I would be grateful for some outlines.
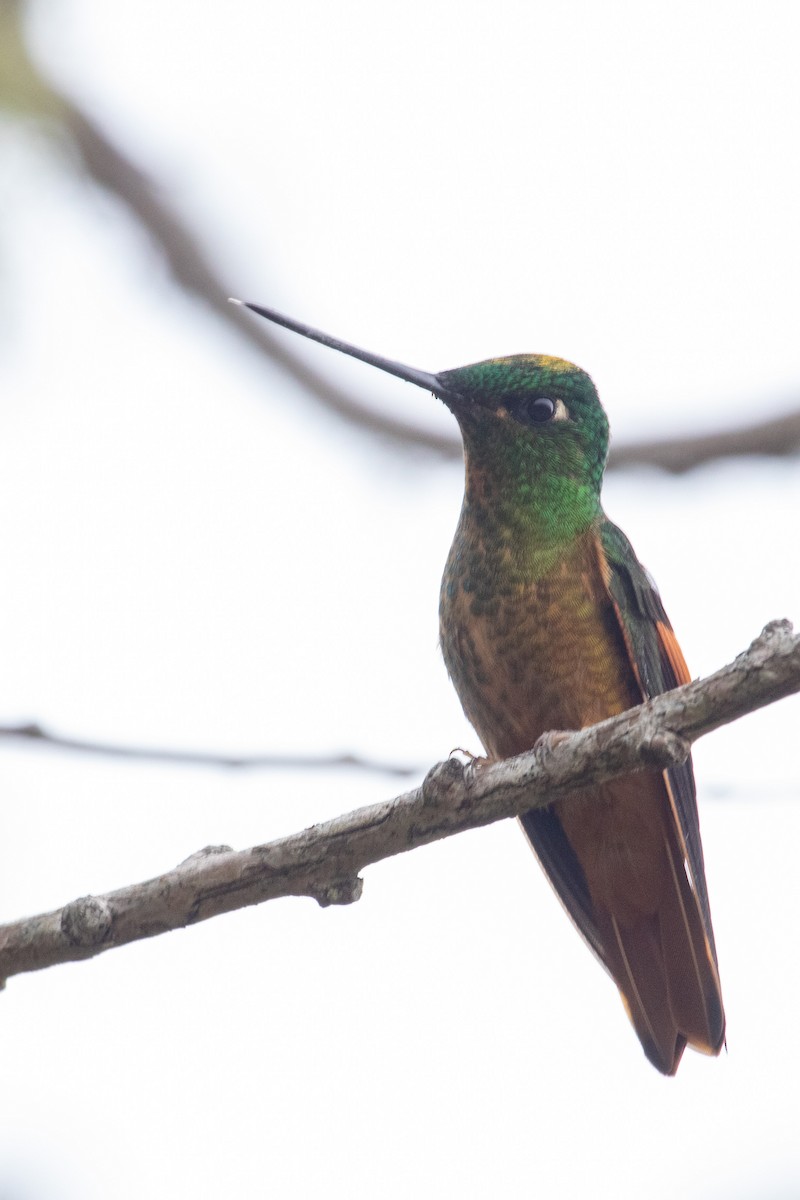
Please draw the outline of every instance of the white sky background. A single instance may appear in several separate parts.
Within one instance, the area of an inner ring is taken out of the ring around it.
[[[798,400],[799,171],[796,60],[800,18],[795,4],[327,3],[237,4],[75,2],[36,9],[32,40],[54,75],[151,171],[209,241],[231,290],[431,371],[519,350],[563,354],[594,374],[617,437],[705,429],[776,412]],[[648,1066],[611,985],[571,928],[513,824],[489,828],[369,869],[361,903],[325,913],[308,900],[274,903],[76,965],[12,979],[0,999],[0,1194],[4,1200],[94,1200],[184,1196],[583,1197],[767,1200],[798,1195],[798,843],[797,701],[788,701],[712,736],[695,751],[706,856],[729,1025],[729,1053],[716,1062],[688,1053],[674,1081]],[[0,532],[3,549],[0,720],[36,718],[78,735],[235,751],[350,751],[427,765],[459,744],[478,748],[447,682],[436,644],[438,582],[461,500],[460,468],[400,455],[337,425],[168,282],[158,256],[114,201],[93,189],[42,134],[5,122],[2,138]],[[96,762],[4,747],[1,756],[0,918],[8,919],[164,871],[206,843],[257,843],[400,790],[381,775],[282,773],[241,775]],[[705,673],[731,658],[774,616],[800,619],[797,533],[800,487],[796,460],[723,464],[676,479],[645,471],[611,476],[605,503],[655,575],[693,670]],[[451,418],[430,396],[320,349],[308,349],[314,363],[387,407],[444,429]]]

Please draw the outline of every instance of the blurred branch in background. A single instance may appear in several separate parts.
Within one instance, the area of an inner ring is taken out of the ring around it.
[[[180,766],[195,766],[237,770],[290,769],[355,769],[401,777],[406,777],[419,771],[414,766],[379,761],[348,753],[335,755],[293,754],[262,754],[246,756],[229,754],[105,743],[65,736],[49,731],[39,724],[30,722],[18,725],[0,726],[0,743],[15,741],[48,747],[57,750],[120,759]]]
[[[692,437],[633,441],[612,448],[609,458],[609,467],[651,465],[673,473],[682,473],[714,460],[747,455],[788,456],[800,449],[800,409],[752,425]]]
[[[406,446],[427,450],[448,458],[461,457],[460,441],[456,438],[419,429],[380,412],[340,389],[305,362],[302,355],[284,347],[276,337],[256,325],[227,303],[227,297],[234,288],[226,285],[213,266],[210,254],[190,230],[178,212],[168,204],[151,181],[99,127],[95,122],[74,103],[61,96],[60,101],[64,122],[92,178],[123,201],[163,253],[175,280],[186,290],[206,303],[222,321],[230,325],[254,348],[302,386],[312,398],[339,417],[368,432]]]
[[[582,731],[544,735],[532,750],[511,760],[474,766],[452,758],[431,769],[421,787],[395,799],[357,810],[264,845],[237,852],[226,846],[206,847],[165,875],[100,896],[86,896],[54,911],[0,926],[0,984],[11,975],[90,958],[108,949],[189,925],[236,909],[284,896],[308,896],[325,906],[352,903],[360,898],[363,884],[359,872],[367,865],[455,834],[545,806],[575,790],[638,770],[666,767],[685,760],[695,739],[800,689],[800,639],[788,621],[774,621],[734,662],[713,673]]]
[[[241,290],[231,282],[223,280],[213,263],[213,254],[191,230],[182,216],[165,198],[160,189],[96,121],[75,102],[62,94],[40,73],[27,52],[20,24],[25,5],[19,0],[0,0],[0,105],[11,112],[48,121],[75,146],[90,178],[120,200],[160,249],[177,283],[212,309],[218,318],[232,327],[255,349],[300,384],[317,403],[357,428],[411,451],[423,451],[456,461],[462,454],[460,438],[455,434],[441,434],[401,421],[372,407],[367,399],[341,390],[324,375],[309,366],[301,353],[286,348],[267,328],[250,320],[241,310],[226,304],[228,294]],[[716,459],[745,455],[789,455],[800,448],[800,410],[742,428],[693,437],[635,441],[612,447],[608,467],[647,465],[678,473]],[[272,302],[266,290],[256,301]]]

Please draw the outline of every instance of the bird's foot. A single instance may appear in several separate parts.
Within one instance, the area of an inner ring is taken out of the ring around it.
[[[457,756],[461,756],[467,761],[463,763],[463,775],[464,781],[467,787],[471,785],[480,771],[491,763],[492,759],[485,755],[477,755],[462,747],[457,747],[450,751],[450,759],[458,761]]]
[[[477,769],[488,764],[491,760],[487,755],[477,755],[470,751],[462,747],[455,747],[450,752],[449,757],[453,758],[457,755],[463,756],[467,761],[467,765],[473,768]]]

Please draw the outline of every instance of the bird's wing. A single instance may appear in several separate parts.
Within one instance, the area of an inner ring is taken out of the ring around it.
[[[530,811],[519,819],[569,915],[616,982],[649,1059],[668,1075],[676,1070],[686,1042],[707,1053],[719,1053],[725,1026],[707,893],[691,760],[660,774],[651,772],[607,785],[619,804],[642,804],[643,828],[652,831],[654,814],[663,813],[663,856],[652,861],[654,891],[641,907],[639,919],[631,915],[642,903],[635,894],[627,914],[615,910],[620,897],[594,903],[585,870],[598,871],[591,855],[575,841],[575,828],[568,838],[561,806]],[[596,531],[597,569],[617,625],[620,654],[625,654],[643,700],[689,681],[689,673],[657,591],[622,532],[604,519]],[[675,886],[657,883],[662,870]],[[649,912],[649,903],[658,901],[654,912]]]
[[[600,528],[599,542],[609,593],[615,609],[630,661],[645,698],[650,698],[691,681],[691,676],[655,585],[638,560],[628,539],[618,527],[605,519]],[[665,773],[670,802],[699,906],[705,934],[715,963],[716,955],[707,891],[692,764],[689,757],[685,763],[669,768]]]

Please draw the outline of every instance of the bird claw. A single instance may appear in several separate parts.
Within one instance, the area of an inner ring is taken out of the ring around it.
[[[450,752],[449,758],[458,755],[462,755],[467,761],[467,766],[478,769],[491,761],[487,755],[477,755],[470,751],[462,747],[455,747]]]
[[[487,755],[477,755],[461,747],[455,747],[450,754],[451,759],[458,755],[462,756],[467,760],[463,765],[463,777],[465,785],[469,788],[474,781],[478,773],[492,761]]]
[[[456,746],[456,749],[450,751],[450,758],[458,754],[463,756],[468,759],[464,764],[464,781],[468,787],[482,768],[487,766],[493,761],[486,754],[475,754],[470,750],[464,750],[463,746]]]

